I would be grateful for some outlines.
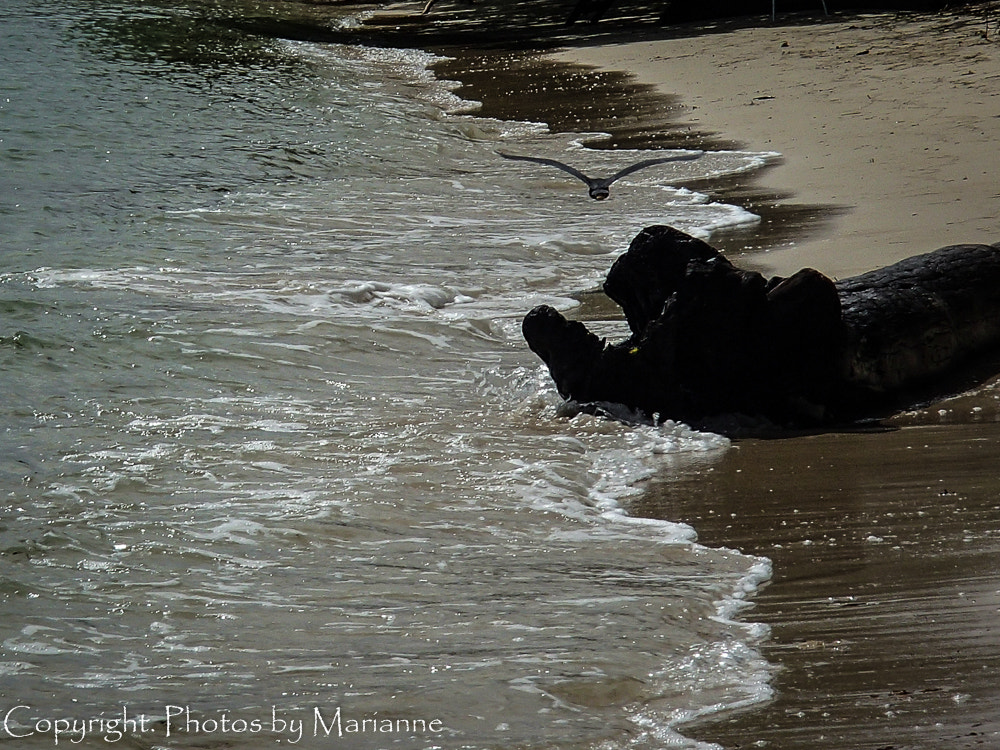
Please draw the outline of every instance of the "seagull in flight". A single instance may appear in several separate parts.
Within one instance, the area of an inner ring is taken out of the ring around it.
[[[604,178],[593,178],[589,177],[573,167],[554,159],[517,155],[496,151],[501,156],[508,159],[532,162],[558,168],[582,180],[588,187],[590,197],[596,200],[604,200],[609,197],[611,184],[623,177],[645,168],[662,163],[680,161],[690,161],[700,158],[704,152],[700,151],[687,154],[643,160],[621,170],[610,177]]]

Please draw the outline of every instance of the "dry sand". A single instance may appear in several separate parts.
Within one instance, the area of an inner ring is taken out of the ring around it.
[[[835,277],[847,276],[947,244],[1000,241],[1000,13],[994,7],[988,26],[982,9],[975,15],[922,16],[885,14],[794,25],[770,25],[719,31],[703,30],[697,35],[641,38],[625,43],[574,47],[556,54],[557,59],[628,72],[668,94],[678,95],[686,109],[682,118],[698,129],[711,131],[755,150],[781,152],[782,163],[762,178],[777,190],[792,190],[794,200],[849,208],[829,223],[824,232],[772,250],[758,261],[765,268],[782,274],[808,265]]]

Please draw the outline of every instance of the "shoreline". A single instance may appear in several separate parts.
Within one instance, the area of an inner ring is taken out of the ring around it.
[[[782,750],[929,750],[1000,746],[1000,688],[993,677],[1000,666],[999,594],[991,573],[999,550],[1000,487],[991,468],[1000,457],[1000,389],[997,379],[972,391],[864,428],[767,440],[738,440],[720,462],[688,475],[662,474],[649,481],[629,513],[690,523],[703,543],[769,557],[775,574],[743,616],[772,628],[761,652],[776,668],[772,701],[683,726],[685,735],[727,748],[760,747]],[[786,195],[776,205],[809,201],[828,208],[807,234],[749,256],[765,273],[790,274],[807,265],[840,279],[948,244],[1000,240],[1000,42],[979,37],[980,20],[966,14],[885,14],[776,27],[732,28],[699,37],[674,35],[563,49],[554,59],[634,73],[637,81],[680,96],[689,127],[737,141],[749,149],[781,151],[781,163],[759,175],[758,188]]]
[[[421,17],[419,4],[404,2],[384,6],[358,28],[335,34],[324,40],[420,49],[448,58],[430,66],[437,78],[457,82],[456,96],[482,104],[474,115],[503,120],[545,122],[553,133],[585,133],[587,147],[598,148],[738,150],[770,151],[774,149],[748,149],[739,135],[721,134],[688,122],[682,95],[636,77],[635,71],[604,67],[571,57],[602,43],[617,48],[627,39],[665,30],[648,19],[617,19],[605,24],[564,26],[561,14],[544,11],[544,6],[519,5],[495,16],[477,17],[474,8],[460,6]],[[712,235],[711,243],[749,267],[756,265],[762,252],[785,246],[800,238],[822,235],[841,207],[802,199],[777,181],[764,179],[777,165],[771,164],[749,173],[687,182],[683,186],[706,195],[713,201],[738,205],[760,216],[757,225],[723,230]],[[730,22],[710,21],[708,26],[686,25],[668,33],[698,40],[707,28],[748,23],[748,18]],[[313,35],[304,34],[312,41],[325,41]]]
[[[749,150],[781,152],[780,163],[761,175],[760,188],[790,196],[777,202],[779,208],[790,201],[827,207],[820,231],[779,245],[755,259],[771,273],[789,274],[809,265],[834,278],[847,277],[949,244],[996,242],[1000,235],[1000,30],[990,31],[982,17],[960,12],[931,15],[886,13],[721,29],[701,36],[669,32],[633,34],[617,43],[576,44],[553,54],[555,60],[631,72],[636,81],[680,98],[686,126],[740,143]]]
[[[720,462],[681,476],[659,474],[627,509],[632,515],[690,523],[703,544],[769,557],[775,573],[742,617],[772,628],[761,652],[776,668],[771,701],[685,724],[683,734],[733,750],[746,746],[788,750],[932,750],[1000,745],[1000,689],[993,678],[1000,665],[1000,630],[994,623],[1000,599],[990,573],[1000,548],[995,526],[1000,513],[1000,484],[990,469],[1000,458],[1000,396],[995,383],[871,428],[770,440],[737,441]],[[531,103],[517,87],[545,76],[574,76],[577,91],[594,92],[594,82],[610,75],[628,96],[602,115],[614,123],[615,106],[642,112],[644,98],[660,111],[644,123],[684,146],[723,144],[783,153],[780,163],[741,179],[692,187],[761,214],[761,225],[712,237],[713,244],[766,272],[791,273],[808,264],[833,277],[848,276],[950,243],[998,241],[996,155],[983,144],[999,137],[1000,99],[981,82],[1000,84],[1000,43],[978,44],[970,17],[885,14],[778,27],[734,27],[703,35],[651,32],[664,38],[571,45],[560,51],[541,50],[469,75],[469,52],[437,70],[444,77],[465,81],[458,93],[483,101],[485,116],[503,116],[491,102],[511,101],[519,119],[530,119]],[[844,77],[874,59],[879,72],[867,89],[846,84]],[[868,104],[867,117],[841,117],[860,97]],[[721,61],[728,74],[714,77],[698,55]],[[595,303],[580,314],[619,315],[613,305]],[[677,59],[683,65],[643,67],[658,58]],[[961,66],[997,66],[967,78]],[[594,119],[575,131],[610,130]],[[976,59],[966,59],[957,40],[968,42]],[[896,39],[916,61],[897,55]]]
[[[683,121],[683,106],[677,97],[635,80],[630,72],[601,69],[554,57],[552,50],[538,49],[474,51],[431,48],[447,58],[430,66],[436,77],[457,82],[456,96],[481,103],[474,115],[501,120],[545,122],[553,133],[597,134],[584,140],[590,148],[742,150],[740,143],[694,128]],[[688,182],[682,186],[707,195],[714,201],[738,205],[760,216],[760,221],[752,226],[726,229],[711,235],[711,244],[752,266],[759,261],[761,251],[790,244],[797,238],[820,234],[838,211],[837,207],[800,202],[789,191],[764,183],[763,176],[775,167],[770,165],[749,173]],[[623,244],[632,238],[622,237]]]
[[[996,241],[1000,231],[997,213],[1000,189],[994,177],[1000,170],[1000,3],[993,0],[970,11],[865,13],[840,16],[789,15],[772,24],[770,18],[753,17],[661,27],[642,20],[620,19],[594,26],[568,28],[545,14],[527,20],[516,14],[480,18],[470,9],[419,17],[409,3],[390,5],[366,23],[360,40],[392,46],[414,46],[456,59],[434,70],[463,83],[463,96],[484,102],[484,115],[552,122],[554,131],[614,133],[596,147],[741,149],[782,154],[776,163],[745,177],[688,185],[718,201],[737,203],[763,217],[757,230],[719,234],[712,242],[767,274],[787,275],[810,266],[834,278],[845,278],[950,244]],[[575,104],[565,96],[546,102],[523,89],[498,97],[497,81],[512,81],[530,68],[557,66],[585,78]],[[575,127],[564,122],[566,114],[590,110],[595,104],[603,117],[585,117]],[[603,82],[617,77],[617,96]]]
[[[703,544],[770,558],[774,573],[741,618],[771,627],[761,651],[775,669],[772,700],[715,715],[679,727],[684,735],[732,750],[751,746],[779,750],[927,750],[1000,746],[1000,688],[993,677],[1000,666],[999,594],[991,573],[999,550],[1000,484],[991,468],[1000,458],[1000,389],[995,381],[975,391],[865,428],[768,440],[738,440],[719,462],[676,476],[665,469],[626,510],[633,515],[689,523]],[[997,242],[997,149],[986,149],[1000,134],[1000,97],[982,86],[1000,86],[1000,43],[976,39],[972,16],[882,13],[842,19],[794,19],[781,26],[740,22],[669,30],[651,29],[565,40],[562,50],[522,43],[480,51],[429,47],[458,59],[434,67],[439,76],[464,82],[457,94],[485,103],[479,114],[540,121],[540,103],[571,112],[573,99],[553,103],[528,96],[544,77],[576,88],[576,103],[594,102],[594,90],[624,94],[597,117],[554,125],[575,132],[610,131],[611,139],[633,137],[629,145],[694,147],[696,143],[783,153],[780,163],[739,179],[689,187],[761,214],[761,225],[711,237],[712,244],[763,272],[789,274],[808,264],[833,277],[846,277],[954,242]],[[580,314],[618,317],[618,309],[595,301]],[[645,109],[630,137],[623,135],[622,116]],[[641,142],[643,128],[657,131],[659,142]],[[870,85],[850,84],[862,72]]]

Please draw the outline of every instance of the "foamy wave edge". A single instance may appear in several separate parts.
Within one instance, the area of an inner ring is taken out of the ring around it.
[[[588,493],[592,509],[605,524],[586,533],[619,536],[623,541],[637,536],[646,542],[689,545],[694,549],[717,553],[731,553],[747,561],[747,567],[728,593],[714,603],[715,614],[709,618],[726,627],[724,637],[691,654],[686,662],[662,666],[663,681],[674,685],[687,668],[698,682],[690,686],[692,690],[723,693],[724,698],[695,708],[682,708],[666,714],[642,706],[625,710],[638,731],[626,740],[603,743],[595,750],[660,750],[671,747],[704,750],[723,750],[719,745],[696,740],[682,733],[683,726],[706,717],[746,708],[770,700],[774,693],[771,683],[773,668],[756,647],[771,635],[767,624],[743,621],[739,615],[753,606],[750,600],[773,576],[770,559],[723,548],[711,548],[698,544],[696,529],[685,523],[631,515],[626,508],[627,499],[643,492],[640,484],[662,470],[666,460],[711,460],[712,455],[724,453],[732,443],[722,435],[697,431],[678,421],[655,422],[619,404],[582,405],[562,401],[550,385],[543,365],[532,373],[536,391],[530,411],[537,411],[542,405],[554,415],[584,420],[606,420],[618,426],[604,429],[618,434],[620,447],[587,452],[596,480]],[[706,659],[713,663],[706,676]],[[529,382],[522,382],[521,389],[528,388]],[[568,435],[565,440],[578,440]]]

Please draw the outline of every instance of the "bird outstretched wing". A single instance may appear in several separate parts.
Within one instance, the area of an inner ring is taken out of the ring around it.
[[[677,155],[643,160],[621,170],[605,180],[604,183],[608,186],[619,179],[640,170],[654,165],[668,162],[685,161],[690,161],[700,158],[704,152],[699,151],[689,154]]]
[[[532,162],[544,165],[556,167],[576,177],[589,186],[593,184],[593,180],[578,170],[568,165],[553,159],[510,154],[500,151],[496,152],[501,156],[508,159]]]

